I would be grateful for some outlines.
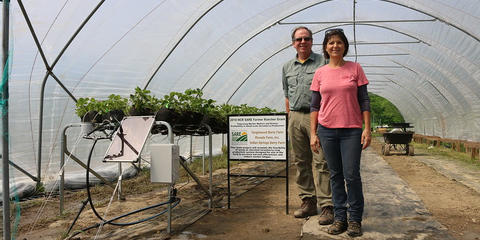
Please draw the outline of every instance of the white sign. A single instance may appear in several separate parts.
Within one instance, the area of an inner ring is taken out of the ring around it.
[[[229,159],[234,159],[239,160],[243,159],[247,160],[250,159],[263,160],[267,159],[272,160],[287,160],[287,115],[250,115],[248,116],[229,116]]]

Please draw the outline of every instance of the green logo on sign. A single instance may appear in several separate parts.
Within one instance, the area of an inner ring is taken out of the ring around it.
[[[246,132],[232,132],[232,140],[235,142],[247,142],[248,138],[248,136]]]

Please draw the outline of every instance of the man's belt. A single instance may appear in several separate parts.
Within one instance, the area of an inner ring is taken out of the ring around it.
[[[305,113],[310,113],[310,108],[301,108],[297,110],[291,110],[293,111]]]

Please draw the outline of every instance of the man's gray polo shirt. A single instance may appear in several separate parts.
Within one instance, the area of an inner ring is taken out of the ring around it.
[[[322,55],[318,54],[312,52],[307,60],[303,64],[299,62],[297,58],[291,60],[284,64],[282,71],[282,80],[284,95],[289,101],[290,110],[294,111],[298,111],[309,112],[311,100],[311,93],[310,86],[315,72],[317,68],[325,64],[325,61]]]

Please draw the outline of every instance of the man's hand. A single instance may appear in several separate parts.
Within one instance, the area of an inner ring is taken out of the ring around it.
[[[311,134],[310,143],[311,150],[316,153],[318,153],[319,152],[320,144],[318,137],[316,134]]]

